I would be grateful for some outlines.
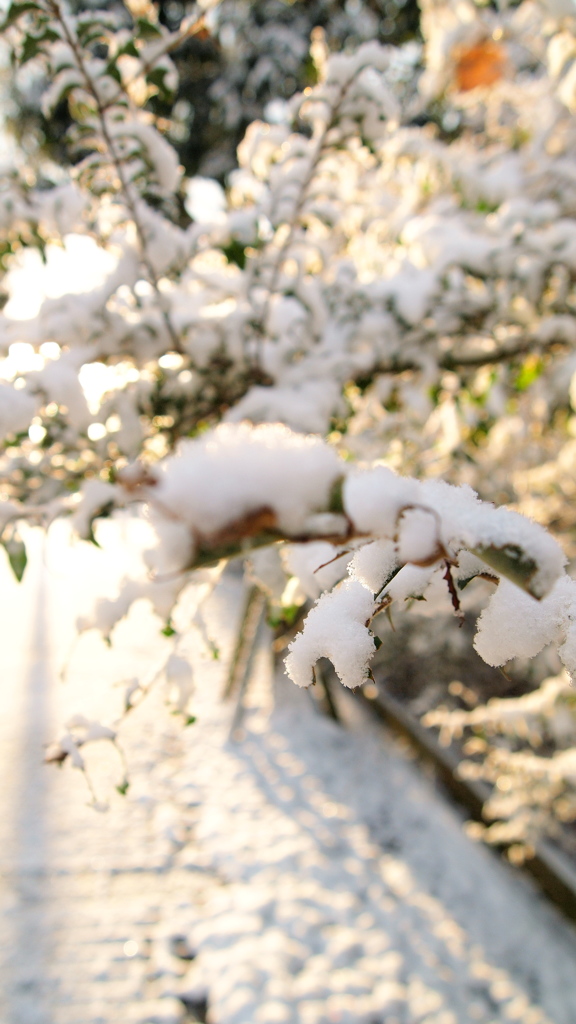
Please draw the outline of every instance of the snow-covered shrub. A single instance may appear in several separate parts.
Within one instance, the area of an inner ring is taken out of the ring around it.
[[[188,173],[221,178],[236,166],[236,149],[248,125],[269,110],[272,116],[281,112],[294,93],[316,82],[316,70],[309,51],[311,35],[316,28],[324,31],[325,43],[331,53],[351,49],[371,39],[394,44],[418,36],[419,10],[415,0],[352,0],[344,4],[336,0],[223,0],[199,5],[207,14],[204,30],[185,39],[172,53],[179,79],[173,102],[164,95],[153,98],[154,110],[166,119],[165,130]],[[25,80],[11,83],[11,102],[8,114],[11,129],[29,148],[32,135],[55,160],[68,159],[62,137],[69,118],[63,103],[49,119],[43,116],[39,105],[40,93]],[[174,0],[156,0],[147,12],[175,33],[195,5]],[[76,0],[71,6],[76,13],[88,4]],[[104,6],[115,8],[112,0]]]
[[[465,778],[487,780],[495,787],[484,809],[485,818],[496,820],[487,826],[475,825],[474,830],[491,842],[519,844],[520,850],[526,841],[535,839],[541,830],[559,832],[559,822],[572,822],[576,815],[575,789],[576,777],[576,721],[575,712],[576,696],[568,676],[563,672],[559,676],[547,678],[536,691],[518,698],[494,699],[469,711],[438,709],[429,713],[425,720],[429,725],[440,727],[446,739],[468,733],[463,750],[469,758],[460,765],[460,772]]]
[[[46,115],[66,101],[71,122],[67,171],[35,153],[30,166],[17,151],[3,178],[0,204],[7,303],[0,319],[0,391],[2,542],[18,575],[26,563],[16,524],[71,512],[79,536],[94,540],[94,521],[124,504],[146,502],[159,539],[152,561],[159,582],[130,580],[116,602],[103,602],[91,621],[107,635],[136,599],[149,595],[167,621],[192,571],[267,544],[287,542],[283,565],[304,596],[326,588],[289,652],[288,671],[299,685],[309,685],[315,660],[328,655],[346,686],[365,681],[376,642],[369,627],[376,613],[445,584],[447,599],[459,611],[458,585],[486,575],[498,586],[479,623],[476,648],[494,666],[554,642],[568,671],[576,671],[574,587],[559,547],[542,527],[513,511],[480,502],[469,484],[487,498],[515,502],[547,521],[548,505],[531,501],[530,481],[536,475],[553,487],[556,465],[573,465],[575,343],[576,339],[575,19],[526,2],[500,11],[470,2],[422,2],[423,43],[392,47],[373,40],[331,55],[320,30],[312,34],[313,83],[248,126],[225,190],[214,180],[187,177],[169,140],[170,123],[157,111],[178,86],[172,51],[206,31],[205,18],[194,15],[169,32],[151,4],[129,4],[130,11],[88,9],[74,14],[57,0],[27,0],[10,5],[3,29],[17,77],[40,94]],[[45,298],[36,316],[14,315],[14,281],[31,266],[22,256],[35,248],[52,260],[59,246],[99,263],[98,272],[86,265],[84,283]],[[180,707],[192,685],[173,661],[165,673]],[[332,559],[336,568],[316,587],[314,570]],[[300,545],[315,547],[315,566]]]

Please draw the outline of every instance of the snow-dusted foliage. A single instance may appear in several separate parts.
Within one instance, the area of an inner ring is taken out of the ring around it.
[[[459,768],[464,777],[487,780],[496,786],[486,806],[485,817],[496,820],[486,827],[474,826],[491,842],[520,844],[519,853],[526,840],[536,838],[541,829],[559,831],[558,822],[572,822],[576,811],[574,789],[576,775],[574,703],[574,689],[565,673],[545,680],[537,690],[520,698],[493,699],[486,705],[467,711],[448,711],[440,709],[428,713],[425,720],[428,725],[440,727],[445,741],[468,734],[463,750],[468,757]],[[502,745],[501,736],[507,736],[508,744]]]
[[[174,59],[180,75],[175,123],[171,133],[185,166],[194,174],[221,177],[236,166],[236,148],[248,124],[265,116],[281,119],[287,103],[295,93],[316,82],[316,70],[310,56],[310,39],[320,40],[319,28],[324,30],[326,43],[331,52],[349,50],[369,40],[391,43],[411,38],[417,30],[419,15],[416,0],[353,0],[344,4],[338,0],[269,0],[221,0],[208,8],[210,34],[190,41],[175,53]],[[162,15],[172,29],[179,27],[184,5],[162,4]]]
[[[400,470],[444,471],[452,454],[467,453],[455,471],[469,482],[515,498],[502,450],[510,444],[529,449],[526,420],[543,422],[559,405],[570,410],[571,349],[576,335],[573,298],[574,226],[570,164],[574,127],[560,50],[568,46],[569,23],[550,22],[528,3],[505,13],[447,4],[424,8],[425,48],[363,44],[353,53],[329,55],[317,38],[312,48],[319,83],[293,98],[279,121],[255,122],[247,131],[225,196],[216,182],[182,179],[172,150],[145,104],[152,93],[175,86],[169,52],[203,24],[183,25],[175,37],[146,17],[135,20],[135,34],[112,13],[87,12],[75,18],[40,4],[24,10],[15,5],[7,33],[28,77],[51,76],[44,106],[67,96],[74,121],[70,141],[80,155],[66,184],[50,165],[37,169],[38,189],[31,170],[17,167],[5,176],[2,204],[8,263],[26,245],[71,247],[74,232],[93,238],[109,269],[94,286],[89,268],[75,292],[45,298],[37,317],[16,319],[9,301],[0,328],[1,344],[9,356],[2,373],[21,393],[2,402],[15,411],[0,421],[11,455],[0,467],[7,491],[20,500],[44,501],[143,452],[152,460],[168,452],[176,440],[221,419],[284,422],[298,431],[327,433],[358,457],[386,457]],[[533,463],[542,461],[529,454],[518,458],[517,473]],[[497,476],[482,471],[484,462],[497,466]],[[480,84],[471,89],[471,67]],[[28,417],[34,441],[25,438]]]
[[[58,0],[26,0],[8,7],[3,30],[17,78],[39,94],[45,114],[67,103],[72,164],[67,172],[36,154],[28,166],[19,152],[1,178],[0,217],[7,303],[0,317],[0,393],[2,542],[18,575],[26,563],[17,523],[71,513],[79,536],[94,541],[94,522],[123,505],[144,502],[159,540],[149,562],[158,580],[129,580],[117,599],[103,603],[91,621],[107,636],[136,599],[151,598],[167,623],[190,571],[268,544],[286,545],[275,564],[254,559],[252,571],[284,606],[318,598],[288,656],[288,671],[299,685],[310,685],[316,659],[329,656],[345,685],[358,686],[367,678],[376,640],[369,626],[380,610],[424,597],[443,580],[448,600],[459,614],[458,589],[480,575],[498,585],[479,622],[475,648],[493,666],[555,643],[568,672],[576,673],[576,594],[559,545],[536,522],[476,496],[508,500],[546,520],[545,509],[533,501],[530,479],[553,488],[557,465],[567,481],[574,463],[576,340],[575,15],[528,1],[497,11],[469,0],[422,0],[423,43],[392,47],[373,40],[332,54],[321,29],[313,32],[309,55],[312,83],[249,125],[224,190],[216,180],[186,177],[168,137],[173,123],[154,111],[169,106],[178,82],[172,52],[233,20],[224,0],[220,19],[190,16],[172,33],[161,24],[153,4],[129,3],[127,9],[72,12]],[[38,251],[51,263],[67,253],[67,268],[34,312],[34,257]],[[164,674],[182,708],[193,684],[175,655]],[[251,71],[266,78],[264,55]]]

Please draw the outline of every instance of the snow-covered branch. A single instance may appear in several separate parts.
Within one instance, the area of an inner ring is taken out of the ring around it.
[[[446,571],[452,586],[446,597],[455,596],[454,584],[464,587],[474,578],[488,575],[499,586],[479,621],[476,648],[489,664],[502,664],[519,654],[532,656],[553,640],[560,646],[560,655],[571,672],[576,672],[576,636],[571,622],[576,614],[576,585],[564,573],[565,558],[560,547],[543,528],[510,510],[482,502],[470,488],[400,477],[384,466],[356,468],[339,459],[332,448],[318,439],[298,435],[279,425],[252,427],[223,425],[202,438],[185,444],[151,473],[135,466],[120,479],[121,498],[147,501],[160,540],[155,562],[159,574],[183,572],[275,542],[310,543],[327,540],[335,549],[354,549],[349,569],[350,579],[322,597],[307,619],[303,633],[294,641],[286,667],[298,685],[310,685],[314,663],[322,656],[331,658],[344,684],[354,687],[366,680],[375,645],[369,627],[373,618],[387,603],[422,596]]]

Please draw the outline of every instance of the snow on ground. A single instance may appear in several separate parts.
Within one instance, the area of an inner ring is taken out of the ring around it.
[[[87,792],[80,772],[41,765],[42,744],[55,737],[63,718],[75,711],[112,718],[122,696],[114,681],[153,670],[171,648],[144,606],[136,608],[109,651],[93,633],[81,638],[72,657],[69,683],[60,683],[56,675],[72,636],[72,622],[89,590],[110,588],[125,557],[117,547],[107,555],[84,546],[68,556],[51,540],[45,561],[35,558],[21,587],[3,579],[4,676],[0,690],[0,882],[1,1020],[11,1024],[168,1024],[184,1019],[180,994],[199,1007],[205,997],[212,1024],[505,1024],[572,1024],[576,1018],[575,934],[570,926],[492,853],[471,843],[462,833],[460,820],[400,752],[349,700],[347,730],[319,716],[308,693],[279,678],[273,707],[270,662],[264,650],[259,658],[242,742],[228,740],[231,707],[219,701],[225,660],[215,661],[193,640],[190,645],[197,672],[196,724],[187,728],[165,711],[160,690],[128,718],[122,734],[132,783],[124,799],[113,788],[123,772],[114,751],[95,746],[89,761],[98,793],[111,801],[107,815],[87,807]],[[210,602],[209,623],[224,651],[237,619],[239,579],[229,574]]]

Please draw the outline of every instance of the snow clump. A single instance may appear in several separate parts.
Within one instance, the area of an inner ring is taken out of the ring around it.
[[[280,424],[253,426],[244,423],[237,425],[223,424],[203,437],[181,445],[176,454],[165,462],[154,493],[154,501],[202,537],[213,537],[245,517],[264,509],[271,510],[279,531],[293,537],[306,532],[309,517],[327,507],[331,488],[342,473],[342,465],[336,453],[316,437],[297,434]]]
[[[291,679],[300,687],[308,687],[314,682],[313,667],[319,658],[325,657],[331,660],[338,675],[344,685],[354,688],[363,684],[368,674],[369,664],[375,652],[374,639],[366,626],[375,611],[374,600],[369,590],[357,581],[347,580],[318,601],[306,619],[304,629],[290,645],[290,653],[286,661],[286,670]]]

